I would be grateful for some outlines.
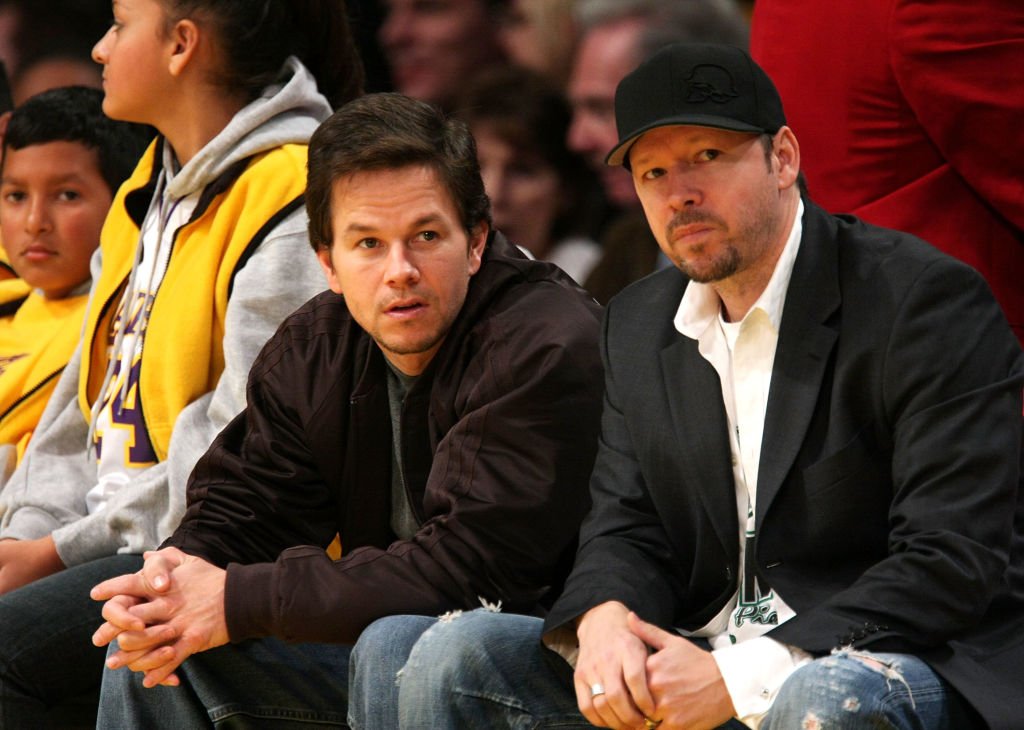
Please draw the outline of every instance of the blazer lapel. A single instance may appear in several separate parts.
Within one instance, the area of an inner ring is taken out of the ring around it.
[[[818,400],[823,378],[838,334],[836,328],[827,323],[841,302],[838,280],[838,253],[835,233],[825,213],[805,199],[805,211],[801,244],[787,293],[773,369],[763,435],[757,489],[756,521],[759,525],[787,475],[802,444]]]
[[[727,419],[721,395],[721,384],[715,368],[701,356],[694,340],[680,336],[675,343],[661,351],[661,361],[665,395],[680,446],[681,466],[686,476],[687,487],[697,492],[724,547],[731,556],[736,553],[738,528]]]

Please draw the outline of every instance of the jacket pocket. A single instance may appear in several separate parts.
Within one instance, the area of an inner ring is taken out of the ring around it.
[[[816,498],[829,493],[845,484],[859,483],[864,486],[877,485],[887,471],[881,461],[888,458],[873,446],[872,430],[870,425],[863,428],[846,444],[833,454],[805,468],[803,474],[807,494]]]

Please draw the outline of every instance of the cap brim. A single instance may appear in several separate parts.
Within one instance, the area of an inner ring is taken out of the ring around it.
[[[608,154],[605,159],[605,164],[611,166],[625,165],[627,156],[630,149],[640,136],[653,129],[666,126],[698,126],[715,128],[748,133],[762,134],[768,131],[759,127],[741,122],[731,118],[708,115],[698,115],[690,114],[661,119],[648,124],[637,130],[628,138],[620,141]]]

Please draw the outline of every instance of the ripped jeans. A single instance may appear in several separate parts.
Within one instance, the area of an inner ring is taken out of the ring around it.
[[[353,664],[376,667],[376,692],[361,691],[352,685],[350,720],[353,730],[436,729],[496,729],[592,728],[577,708],[570,666],[541,646],[541,619],[478,610],[440,619],[400,616],[381,619],[367,629],[353,652]],[[980,726],[960,697],[924,662],[912,656],[843,651],[809,663],[788,677],[759,730],[849,730],[864,728],[898,730],[965,730]],[[744,728],[734,719],[721,728]]]
[[[966,730],[973,727],[983,727],[963,701],[925,662],[911,655],[901,654],[872,653],[850,649],[843,649],[816,660],[796,670],[783,684],[769,712],[760,726],[760,730],[854,730],[858,728],[891,728],[895,730]]]

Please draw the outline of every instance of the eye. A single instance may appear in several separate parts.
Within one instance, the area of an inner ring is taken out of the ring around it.
[[[652,168],[642,173],[641,177],[645,180],[653,180],[662,177],[666,172],[664,168]]]
[[[2,200],[5,202],[14,204],[22,201],[26,198],[26,194],[22,191],[16,190],[9,190],[2,193]]]
[[[418,239],[427,242],[431,242],[439,240],[439,234],[434,231],[429,230],[420,232],[417,236]]]
[[[361,248],[371,250],[380,247],[380,240],[373,238],[365,238],[359,240],[356,245],[357,248]]]
[[[707,149],[701,151],[696,158],[698,162],[708,162],[713,160],[720,156],[721,152],[720,150],[712,149]]]
[[[82,197],[80,192],[73,190],[64,190],[59,193],[58,196],[59,199],[65,201],[73,201],[77,200]]]

